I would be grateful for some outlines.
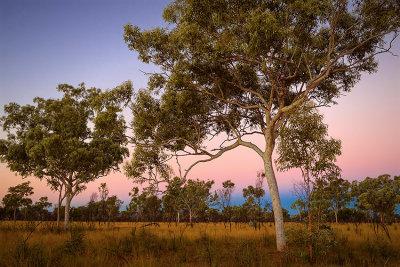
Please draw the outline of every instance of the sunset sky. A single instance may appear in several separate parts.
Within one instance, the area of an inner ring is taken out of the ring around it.
[[[10,102],[16,102],[22,105],[32,103],[32,99],[37,96],[48,98],[61,96],[56,90],[58,83],[67,83],[75,86],[83,81],[89,87],[112,88],[127,80],[131,80],[136,89],[145,87],[147,79],[143,73],[155,70],[154,66],[144,64],[138,61],[136,52],[129,51],[123,39],[123,27],[127,22],[145,29],[165,25],[161,17],[163,7],[170,1],[124,0],[114,1],[92,0],[34,0],[0,0],[0,115],[4,115],[3,106]],[[337,162],[343,171],[342,177],[351,180],[373,177],[386,173],[393,175],[400,175],[400,57],[386,54],[378,57],[380,66],[378,72],[372,75],[363,75],[361,80],[350,93],[340,98],[337,105],[322,109],[331,137],[342,139],[342,153]],[[188,178],[213,179],[216,183],[215,189],[221,187],[222,180],[231,179],[236,185],[235,200],[238,204],[242,202],[241,193],[242,188],[255,182],[256,174],[262,167],[262,161],[254,152],[244,148],[239,148],[210,163],[196,166]],[[90,194],[95,191],[100,183],[107,182],[111,195],[115,194],[127,204],[129,200],[128,193],[134,184],[121,173],[117,173],[88,184],[86,191],[74,198],[71,205],[81,205],[88,202]],[[299,172],[294,170],[286,173],[277,173],[278,182],[284,207],[288,209],[294,198],[291,192],[293,183],[301,179]],[[22,178],[10,172],[4,163],[0,163],[0,200],[6,194],[8,188],[23,182]],[[48,196],[51,202],[56,203],[57,194],[50,191],[45,182],[34,178],[25,178],[32,182],[35,193],[32,198],[36,200],[42,196]],[[396,40],[393,45],[392,53],[400,55],[400,40]],[[5,134],[1,130],[0,138],[5,138]]]

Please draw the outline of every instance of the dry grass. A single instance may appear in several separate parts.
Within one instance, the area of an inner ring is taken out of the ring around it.
[[[53,223],[41,223],[24,243],[36,223],[20,222],[0,222],[0,266],[191,266],[308,266],[307,246],[302,238],[302,225],[291,223],[286,224],[288,229],[295,229],[295,235],[289,236],[289,249],[282,253],[275,252],[274,225],[266,222],[259,231],[246,224],[232,224],[232,232],[221,223],[200,223],[190,226],[183,223],[178,225],[163,223],[156,225],[144,226],[148,223],[131,223],[99,224],[74,223],[71,232],[66,232],[56,229]],[[377,235],[370,224],[359,225],[356,233],[354,224],[331,224],[330,236],[318,235],[316,243],[320,248],[315,249],[318,253],[315,258],[317,266],[400,266],[400,229],[399,225],[389,225],[391,242],[381,229]]]

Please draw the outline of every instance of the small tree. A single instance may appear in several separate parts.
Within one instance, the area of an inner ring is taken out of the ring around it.
[[[348,204],[351,200],[350,187],[351,186],[350,182],[344,179],[335,177],[330,177],[320,189],[321,193],[325,199],[329,201],[330,207],[334,211],[336,224],[338,222],[338,212]]]
[[[294,201],[290,206],[290,208],[298,211],[299,221],[302,222],[302,214],[307,203],[305,202],[301,199],[298,199]]]
[[[323,116],[318,113],[313,107],[313,103],[309,102],[296,112],[292,113],[286,125],[280,130],[280,137],[278,145],[278,152],[279,156],[276,161],[279,171],[286,171],[293,168],[300,168],[304,182],[307,197],[308,223],[309,234],[312,235],[312,210],[311,206],[312,202],[313,187],[319,181],[328,177],[340,175],[340,168],[335,165],[336,157],[341,154],[341,142],[332,138],[328,138],[328,129],[327,125],[323,124]],[[310,260],[312,263],[312,246],[310,243]]]
[[[99,196],[100,194],[101,209],[99,219],[99,225],[101,220],[102,221],[105,222],[106,210],[106,201],[108,197],[109,193],[109,191],[106,183],[101,183],[99,187],[98,186]]]
[[[386,174],[385,175],[381,175],[376,178],[372,178],[368,177],[360,182],[354,181],[352,185],[352,191],[353,195],[357,196],[358,201],[358,205],[362,208],[372,212],[373,215],[379,215],[381,225],[385,224],[385,216],[391,215],[394,213],[397,204],[400,204],[400,176],[396,176],[392,179],[390,179],[390,175]]]
[[[105,201],[106,210],[108,217],[108,222],[113,221],[118,217],[120,208],[123,203],[123,201],[119,199],[117,199],[119,198],[115,195],[112,196],[107,198],[106,203]]]
[[[52,206],[52,203],[48,202],[48,197],[41,197],[40,196],[39,201],[35,202],[34,207],[34,208],[38,214],[41,221],[43,221],[46,213],[47,214],[48,214],[48,210],[46,210]]]
[[[262,187],[262,181],[263,177],[262,173],[258,173],[258,174],[255,187],[251,186],[251,185],[246,188],[243,189],[243,196],[246,200],[246,201],[243,205],[247,207],[255,224],[255,228],[257,228],[257,223],[256,225],[255,221],[258,221],[259,229],[260,231],[261,223],[262,203],[262,199],[265,194],[265,190]]]
[[[231,231],[232,213],[231,203],[232,193],[234,189],[235,184],[230,180],[227,180],[222,183],[223,188],[218,190],[217,189],[218,201],[219,205],[223,215],[224,215],[225,221],[228,220],[229,222],[230,231]]]
[[[21,207],[25,206],[26,207],[31,204],[32,204],[32,200],[27,197],[33,194],[33,187],[30,186],[30,181],[29,181],[18,185],[14,187],[10,187],[8,190],[9,193],[4,196],[2,200],[2,202],[6,209],[10,209],[13,210],[13,219],[15,222],[16,218],[16,210]]]
[[[297,112],[292,114],[286,126],[281,129],[278,147],[279,156],[276,162],[280,171],[286,171],[293,168],[300,168],[306,188],[309,228],[311,233],[311,199],[313,187],[317,181],[328,177],[340,174],[340,168],[335,165],[336,157],[341,154],[341,142],[332,138],[328,138],[328,126],[322,123],[323,116],[317,113],[312,107],[312,103],[308,103],[301,109]]]
[[[181,199],[183,208],[187,210],[189,214],[189,223],[192,224],[192,220],[197,218],[200,213],[206,210],[209,206],[214,205],[217,198],[217,195],[212,195],[210,191],[214,181],[202,181],[198,179],[196,180],[190,180],[190,178],[182,188]]]
[[[6,115],[0,119],[4,131],[8,132],[7,139],[0,139],[0,160],[7,162],[9,168],[25,177],[31,174],[40,179],[46,179],[51,186],[61,191],[65,188],[65,208],[64,229],[69,228],[69,215],[72,198],[85,189],[86,184],[108,174],[111,170],[118,170],[119,165],[128,154],[128,150],[125,146],[126,142],[125,131],[125,120],[118,114],[121,110],[119,97],[124,100],[123,96],[131,94],[131,83],[126,83],[111,91],[102,92],[97,88],[86,89],[83,83],[76,88],[66,84],[59,85],[58,90],[64,95],[59,99],[44,99],[38,97],[34,99],[34,105],[21,106],[15,103],[11,103],[5,106],[4,110]]]
[[[98,214],[98,204],[96,203],[98,196],[97,192],[93,192],[90,197],[90,200],[87,206],[88,210],[89,221],[92,223]]]
[[[168,221],[172,218],[176,218],[177,225],[180,221],[180,212],[182,209],[183,204],[182,201],[182,187],[184,183],[184,181],[178,177],[174,177],[173,179],[169,180],[166,190],[162,198],[163,210],[165,215],[168,216]]]

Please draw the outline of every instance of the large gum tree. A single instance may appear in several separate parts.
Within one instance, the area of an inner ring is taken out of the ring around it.
[[[344,92],[348,92],[360,79],[362,72],[371,73],[377,70],[376,54],[389,52],[399,29],[399,0],[338,1],[324,0],[307,0],[303,1],[285,0],[175,0],[164,9],[163,17],[169,26],[142,30],[138,26],[126,25],[124,35],[128,48],[137,52],[141,61],[158,66],[158,72],[149,74],[148,88],[137,93],[132,106],[134,117],[132,124],[135,136],[133,141],[136,146],[152,148],[161,147],[163,153],[176,156],[193,155],[203,156],[186,169],[186,173],[198,163],[210,161],[239,146],[244,146],[256,152],[263,161],[274,213],[277,249],[282,251],[286,245],[282,210],[272,157],[279,131],[292,111],[301,107],[305,101],[312,100],[319,106],[329,105]],[[206,147],[207,141],[215,137],[227,136],[215,149]],[[263,146],[256,145],[253,138],[258,135],[265,141]]]

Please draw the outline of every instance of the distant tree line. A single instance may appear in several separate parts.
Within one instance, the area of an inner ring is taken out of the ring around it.
[[[170,180],[162,193],[146,188],[141,191],[135,186],[129,194],[131,198],[125,209],[121,211],[122,201],[116,195],[110,196],[106,183],[100,185],[97,192],[92,193],[89,201],[85,206],[71,207],[69,213],[73,221],[97,222],[101,223],[121,221],[134,222],[166,222],[170,223],[189,222],[223,222],[227,229],[231,229],[231,223],[249,223],[259,230],[263,222],[273,222],[273,213],[270,203],[265,200],[265,192],[263,188],[264,174],[258,173],[255,187],[251,185],[241,190],[245,201],[242,205],[232,205],[232,196],[236,185],[230,180],[222,182],[222,188],[212,192],[214,181],[190,180],[184,181],[177,177]],[[314,222],[349,222],[357,224],[367,222],[384,224],[400,221],[400,216],[398,206],[400,202],[400,176],[381,175],[376,178],[367,177],[362,181],[355,181],[351,183],[343,178],[331,178],[329,182],[323,180],[316,184],[310,197],[312,213]],[[0,219],[5,220],[57,220],[57,206],[50,212],[52,206],[47,197],[41,197],[35,204],[29,197],[34,193],[29,181],[7,189],[8,193],[3,197],[0,209]],[[294,192],[298,198],[289,206],[298,213],[290,217],[288,210],[284,209],[285,221],[302,222],[307,222],[309,212],[307,203],[306,184],[296,184]],[[61,205],[61,215],[66,208]]]

